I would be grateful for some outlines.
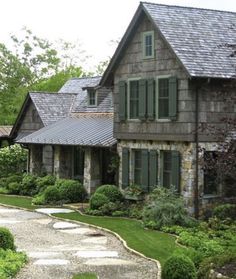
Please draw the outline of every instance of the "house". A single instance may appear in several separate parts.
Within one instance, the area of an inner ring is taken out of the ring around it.
[[[211,124],[217,129],[224,125],[221,120],[224,116],[235,118],[236,104],[225,100],[235,96],[236,59],[235,54],[236,44],[236,13],[194,8],[164,5],[141,2],[136,12],[108,66],[100,82],[100,86],[110,87],[113,91],[114,105],[114,136],[117,140],[117,148],[120,159],[119,178],[119,186],[124,188],[132,184],[140,184],[147,193],[157,185],[169,187],[174,186],[182,195],[190,212],[198,216],[200,210],[221,199],[224,194],[224,186],[217,182],[215,172],[207,173],[203,170],[202,161],[207,154],[215,151],[218,143],[217,137],[208,133],[199,127]]]
[[[0,126],[0,148],[4,146],[9,145],[11,143],[10,134],[12,127],[13,126]]]
[[[91,78],[75,78],[68,80],[58,93],[32,92],[28,94],[16,121],[11,133],[11,137],[17,142],[29,150],[28,163],[28,171],[32,173],[40,174],[44,173],[56,175],[61,178],[72,178],[81,180],[89,193],[93,192],[98,185],[109,183],[114,183],[115,173],[110,168],[111,160],[115,155],[116,141],[113,136],[113,106],[111,91],[105,88],[98,87],[100,77],[95,77]]]

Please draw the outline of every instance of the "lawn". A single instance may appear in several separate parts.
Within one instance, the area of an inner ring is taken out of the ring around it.
[[[91,216],[84,216],[79,213],[75,212],[74,213],[58,214],[54,214],[55,216],[72,220],[80,221],[86,223],[96,225],[113,231],[120,235],[127,243],[129,247],[143,254],[148,257],[159,260],[162,265],[170,255],[177,249],[185,249],[179,247],[175,242],[176,238],[168,234],[157,231],[144,229],[141,222],[132,219]],[[0,203],[8,205],[12,205],[22,207],[22,208],[33,209],[37,208],[36,206],[32,206],[30,198],[10,196],[0,195]]]
[[[175,240],[176,238],[167,234],[157,231],[151,230],[147,230],[143,228],[142,223],[136,220],[120,218],[116,218],[87,216],[82,215],[76,212],[72,213],[61,214],[54,214],[55,216],[72,220],[80,221],[86,223],[96,225],[100,227],[106,228],[115,232],[119,234],[127,243],[129,247],[143,254],[148,257],[159,260],[162,265],[166,260],[173,252],[176,249],[184,249],[175,244]]]
[[[21,197],[2,195],[0,193],[0,203],[9,205],[16,206],[24,208],[33,210],[34,209],[39,208],[36,206],[31,205],[31,198]]]

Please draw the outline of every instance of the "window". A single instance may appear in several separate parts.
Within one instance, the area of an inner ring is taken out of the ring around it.
[[[217,195],[218,193],[218,186],[220,183],[219,177],[217,173],[217,162],[216,164],[217,158],[217,152],[205,152],[204,155],[204,195]]]
[[[127,148],[122,148],[122,184],[124,188],[131,184],[136,184],[142,186],[143,190],[147,192],[151,190],[155,186],[157,185],[157,172],[158,168],[157,151],[155,150],[140,149],[130,150]],[[132,177],[129,177],[129,170],[132,170]],[[128,156],[131,151],[132,156]]]
[[[177,151],[161,151],[161,185],[168,188],[172,186],[176,188],[177,191],[179,191],[180,177],[180,153]]]
[[[139,117],[139,81],[137,80],[133,80],[129,82],[129,118],[132,119],[138,119]]]
[[[138,185],[141,185],[141,180],[142,182],[141,178],[142,172],[141,173],[142,168],[141,161],[141,150],[135,150],[134,153],[134,183]]]
[[[143,49],[143,58],[147,59],[148,58],[154,58],[154,32],[152,31],[148,31],[150,32],[144,32],[143,35],[142,39]]]
[[[96,91],[94,90],[89,90],[88,93],[88,106],[96,106],[97,105],[96,102]]]

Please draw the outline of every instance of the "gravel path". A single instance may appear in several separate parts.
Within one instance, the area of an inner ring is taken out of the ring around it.
[[[141,257],[134,255],[126,250],[118,239],[108,233],[90,228],[84,225],[71,222],[62,222],[40,213],[2,207],[0,205],[0,226],[8,227],[14,235],[17,249],[26,252],[29,258],[29,263],[20,272],[16,278],[21,279],[71,279],[74,274],[82,272],[94,272],[98,275],[100,279],[157,279],[157,268],[156,264]]]

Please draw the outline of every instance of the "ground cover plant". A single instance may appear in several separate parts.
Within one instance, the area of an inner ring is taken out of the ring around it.
[[[14,238],[10,231],[6,228],[2,227],[0,227],[0,278],[2,279],[6,279],[14,277],[20,269],[27,262],[27,258],[25,254],[20,252],[16,252],[15,250],[16,248],[14,242]]]
[[[96,274],[92,273],[82,273],[80,274],[74,275],[72,279],[97,279],[97,278]]]

